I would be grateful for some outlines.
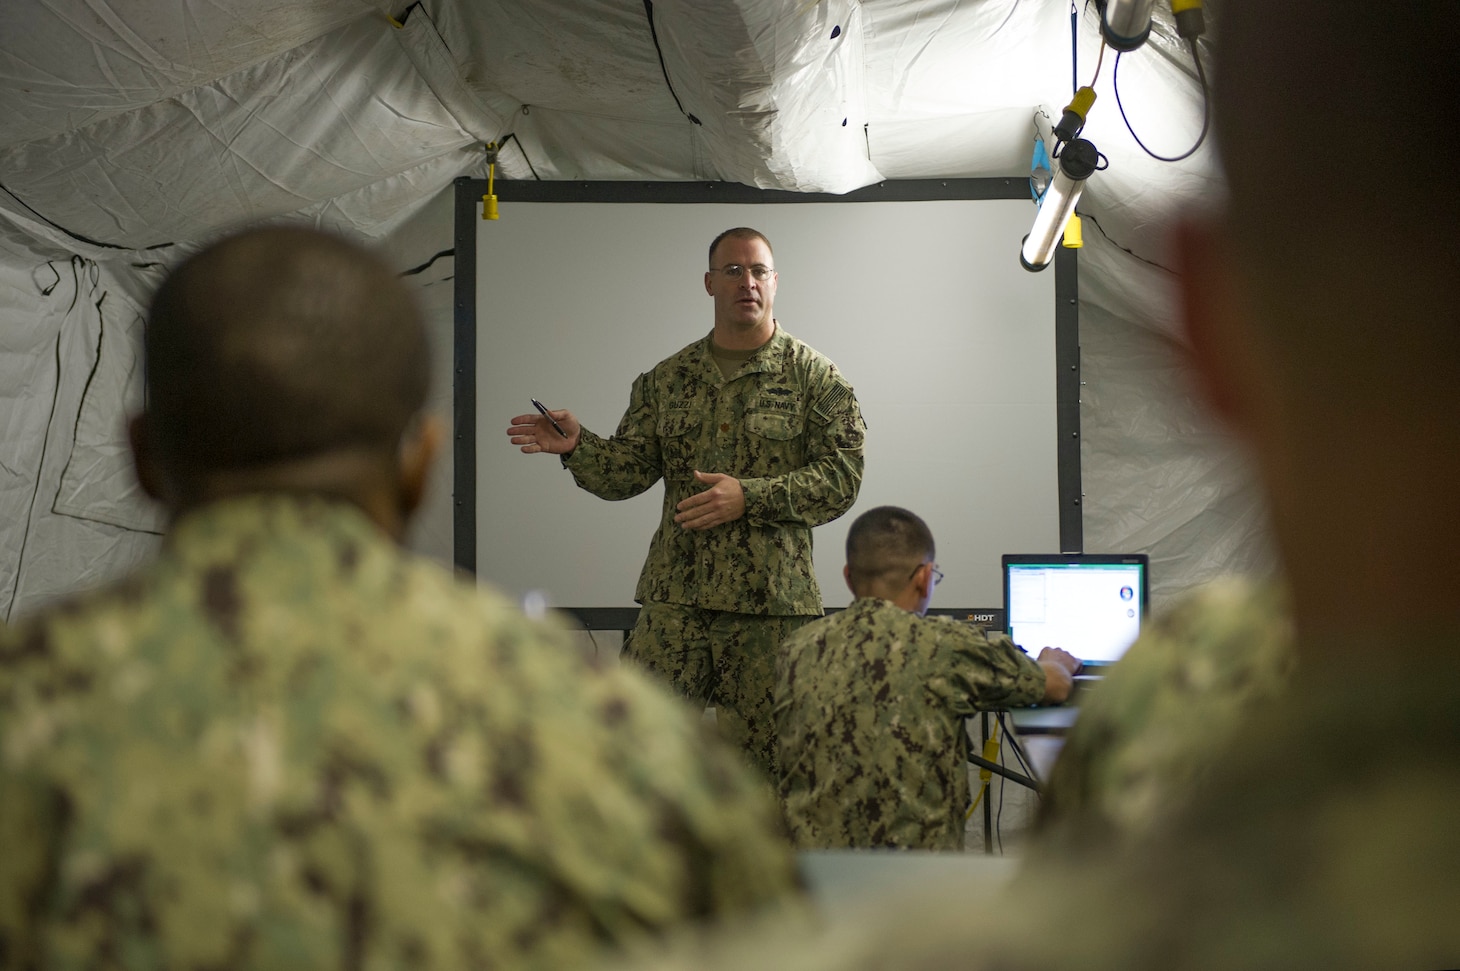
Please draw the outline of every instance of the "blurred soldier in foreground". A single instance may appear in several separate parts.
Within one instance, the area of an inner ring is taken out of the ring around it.
[[[188,261],[160,288],[147,328],[147,409],[131,426],[141,482],[171,511],[171,526],[158,560],[124,581],[18,623],[0,641],[0,967],[563,968],[684,921],[746,911],[785,897],[795,880],[773,809],[734,754],[704,740],[692,714],[633,673],[597,669],[503,600],[402,551],[396,541],[420,500],[441,427],[420,415],[428,384],[425,333],[408,294],[383,264],[349,244],[307,230],[267,229],[236,235]]]
[[[962,850],[965,814],[969,804],[966,717],[981,710],[1062,702],[1081,662],[1058,648],[1044,648],[1037,663],[1004,636],[989,638],[977,629],[950,619],[924,617],[941,574],[936,566],[933,536],[922,519],[900,507],[880,506],[858,517],[847,534],[844,576],[856,599],[846,610],[801,628],[782,645],[775,708],[780,764],[780,795],[794,842],[801,848],[885,847]]]
[[[973,915],[945,892],[889,908],[883,915],[803,948],[761,935],[753,959],[744,951],[694,966],[818,969],[1049,968],[1455,968],[1460,956],[1460,603],[1460,326],[1452,290],[1460,276],[1460,249],[1453,241],[1460,197],[1440,182],[1413,189],[1417,143],[1441,166],[1460,156],[1460,128],[1437,116],[1460,62],[1454,3],[1433,0],[1388,4],[1335,0],[1316,15],[1303,5],[1229,0],[1218,9],[1215,129],[1230,189],[1223,215],[1180,224],[1175,235],[1192,364],[1209,402],[1251,449],[1262,479],[1291,598],[1296,667],[1288,686],[1254,710],[1178,809],[1137,841],[1073,843],[1031,859],[999,910]],[[1273,161],[1296,152],[1315,153],[1302,186],[1274,177]]]
[[[1253,711],[1286,689],[1295,663],[1288,604],[1280,589],[1231,576],[1203,586],[1154,620],[1097,686],[1082,694],[1078,721],[1066,737],[1040,799],[1037,827],[1044,840],[1055,839],[1055,831],[1068,828],[1075,842],[1141,837],[1176,807],[1194,785],[1208,783],[1211,767]]]

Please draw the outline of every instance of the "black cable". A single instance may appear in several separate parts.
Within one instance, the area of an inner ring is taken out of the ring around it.
[[[1122,118],[1128,130],[1141,149],[1156,160],[1169,163],[1182,161],[1194,154],[1202,145],[1208,132],[1210,121],[1210,98],[1207,81],[1195,38],[1189,41],[1201,88],[1203,104],[1203,118],[1201,131],[1195,144],[1185,153],[1171,157],[1158,155],[1149,149],[1134,131],[1123,108],[1118,81],[1119,67],[1124,54],[1117,55],[1114,73],[1113,85],[1117,103]]]
[[[35,209],[2,183],[0,183],[0,191],[3,191],[31,213],[51,227],[80,242],[99,247],[125,251],[141,249],[156,249],[174,246],[173,242],[154,244],[143,247],[136,247],[107,243],[73,232],[54,222]]]
[[[532,174],[535,180],[541,181],[541,177],[537,172],[525,150],[525,147],[514,131],[509,133],[501,138],[498,142],[498,149],[504,148],[509,140],[516,141],[519,151]]]
[[[1006,782],[1004,777],[1000,775],[998,799],[998,807],[996,812],[994,829],[1000,855],[1004,855],[1004,849],[1002,843],[1002,835],[1001,822]],[[1004,746],[1000,746],[999,753],[999,766],[1004,767]]]
[[[698,126],[703,124],[700,120],[692,114],[686,111],[672,85],[654,24],[652,0],[644,0],[645,8],[652,40],[667,87],[678,109],[694,124]]]
[[[996,717],[1005,734],[1006,739],[1009,743],[1020,766],[1028,777],[1038,781],[1038,777],[1029,762],[1024,757],[1021,744],[1010,726],[1004,722],[1004,711],[996,712]],[[1034,790],[1036,796],[1041,795],[1040,790]]]
[[[413,268],[403,271],[398,276],[403,277],[419,274],[430,268],[434,263],[444,257],[450,256],[454,256],[455,252],[454,248],[438,252],[426,262]]]
[[[1136,254],[1130,249],[1116,242],[1103,228],[1096,217],[1090,214],[1082,212],[1078,214],[1083,219],[1087,219],[1092,222],[1103,237],[1114,246],[1136,259],[1149,265],[1174,275],[1175,271],[1164,265]]]
[[[1078,91],[1079,87],[1078,72],[1078,17],[1076,3],[1072,0],[1070,7],[1072,50],[1072,92]]]

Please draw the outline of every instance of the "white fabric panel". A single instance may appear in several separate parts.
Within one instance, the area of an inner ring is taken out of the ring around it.
[[[1032,108],[1025,106],[934,118],[880,121],[869,126],[868,137],[872,160],[887,179],[901,179],[1008,176],[1022,179],[1027,178],[1035,128],[1032,122]]]
[[[881,176],[867,159],[863,127],[867,114],[862,77],[862,5],[845,0],[793,5],[775,0],[742,0],[712,5],[676,0],[662,0],[654,5],[655,21],[668,72],[685,110],[701,120],[696,133],[704,141],[712,175],[760,187],[841,193],[877,181]]]
[[[700,159],[701,144],[690,123],[681,116],[669,122],[611,118],[575,112],[565,112],[533,107],[527,115],[519,115],[514,130],[539,179],[652,180],[678,181],[711,178]],[[517,144],[509,144],[502,153],[503,160],[514,162],[521,158]],[[512,170],[518,178],[531,177],[524,162],[518,162]]]
[[[451,185],[455,178],[463,175],[485,177],[485,164],[482,151],[477,146],[467,146],[428,160],[391,178],[369,184],[346,194],[314,204],[277,220],[286,223],[305,222],[317,228],[337,232],[348,237],[376,239],[384,236],[409,220],[439,192]],[[443,248],[449,248],[453,242],[449,233]]]
[[[667,88],[655,52],[642,0],[582,0],[570,3],[485,3],[432,0],[426,5],[456,59],[462,78],[485,98],[497,93],[508,100],[513,110],[522,105],[574,111],[610,118],[689,123],[679,112]]]
[[[7,442],[13,442],[16,467],[6,472],[0,498],[5,526],[0,528],[0,616],[11,618],[65,593],[99,584],[128,569],[157,544],[155,536],[57,514],[52,509],[76,432],[81,401],[95,364],[102,328],[96,305],[107,289],[98,265],[79,259],[63,263],[39,263],[32,274],[42,289],[56,283],[49,296],[30,300],[38,326],[22,337],[19,328],[7,327],[4,332],[17,335],[14,358],[8,352],[0,381],[7,398]],[[6,271],[0,299],[26,301],[26,285]]]
[[[166,3],[59,0],[6,0],[0,53],[0,148],[88,126],[111,114],[132,110],[179,94],[304,43],[361,17],[368,9],[387,10],[392,6],[384,0],[202,0],[176,0]]]
[[[1181,361],[1183,344],[1177,319],[1173,275],[1123,251],[1087,227],[1080,257],[1082,390],[1081,406],[1085,549],[1098,552],[1142,550],[1151,554],[1153,604],[1158,608],[1185,589],[1225,573],[1263,572],[1272,569],[1275,562],[1260,494],[1244,455],[1208,415],[1194,392]]]
[[[161,533],[166,523],[162,508],[143,493],[134,470],[126,428],[127,417],[141,408],[143,401],[142,343],[144,331],[144,310],[115,280],[115,274],[141,277],[146,283],[129,287],[134,292],[149,291],[162,281],[162,269],[139,270],[125,264],[117,266],[102,265],[94,309],[97,338],[95,358],[74,425],[74,438],[52,508],[55,513],[131,529]]]
[[[874,127],[884,122],[962,116],[970,113],[1067,101],[1070,89],[1069,5],[1025,0],[986,0],[972,4],[962,0],[876,0],[861,4],[866,14],[865,49],[869,120]],[[975,158],[973,168],[987,168]]]
[[[346,27],[277,58],[162,102],[0,154],[0,178],[18,197],[33,201],[48,219],[74,232],[107,242],[138,246],[197,237],[227,226],[289,212],[319,200],[339,196],[473,141],[442,106],[401,46],[400,31],[372,18]]]
[[[57,385],[57,338],[77,288],[77,274],[69,260],[50,266],[43,260],[24,261],[5,252],[0,257],[0,339],[0,619],[7,614],[24,546],[28,515],[32,502]]]

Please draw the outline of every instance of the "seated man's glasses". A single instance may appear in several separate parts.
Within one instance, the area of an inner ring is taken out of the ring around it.
[[[914,568],[908,579],[911,580],[918,570],[922,569],[923,565],[931,566],[932,584],[935,587],[942,582],[944,575],[935,564],[931,564],[923,563]]]

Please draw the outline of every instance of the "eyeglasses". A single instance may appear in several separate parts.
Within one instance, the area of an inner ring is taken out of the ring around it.
[[[922,567],[926,565],[931,567],[932,582],[932,586],[936,587],[944,579],[944,575],[935,564],[925,564],[917,565],[909,575],[908,579],[911,580]]]
[[[774,268],[759,264],[748,267],[737,264],[727,264],[718,268],[711,268],[711,272],[718,272],[728,279],[737,280],[748,270],[751,276],[757,281],[766,281],[774,272]]]

